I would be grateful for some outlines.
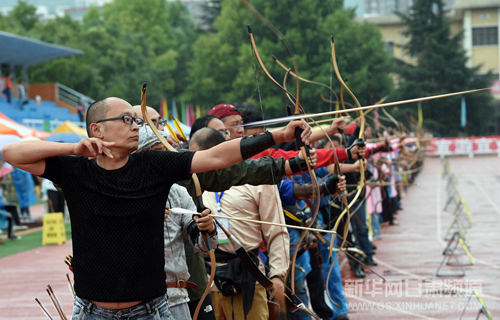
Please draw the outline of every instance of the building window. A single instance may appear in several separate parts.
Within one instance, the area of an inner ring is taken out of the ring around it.
[[[394,42],[392,41],[386,41],[388,42],[384,42],[384,47],[385,51],[391,54],[391,56],[394,56]]]
[[[498,27],[482,27],[478,28],[473,28],[473,45],[475,46],[488,45],[497,45],[498,43]]]

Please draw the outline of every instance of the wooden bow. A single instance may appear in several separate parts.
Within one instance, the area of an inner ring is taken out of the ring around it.
[[[160,141],[168,150],[174,152],[178,151],[170,145],[157,129],[148,114],[146,104],[146,99],[147,83],[144,83],[142,87],[141,96],[141,112],[142,112],[146,122],[155,135]],[[215,256],[214,249],[208,237],[208,235],[204,235],[205,240],[208,248],[209,248],[209,253],[211,264],[211,269],[209,281],[207,286],[198,304],[192,319],[196,320],[204,300],[210,291],[213,282],[215,277],[215,273],[216,261]],[[192,177],[196,188],[197,202],[197,207],[198,211],[203,210],[202,193],[201,187],[197,175],[193,172]]]

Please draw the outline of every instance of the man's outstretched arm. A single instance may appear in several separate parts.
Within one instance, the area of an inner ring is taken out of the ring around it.
[[[191,166],[191,173],[196,173],[225,168],[235,164],[271,147],[276,144],[295,140],[295,128],[299,128],[304,130],[301,134],[301,139],[305,144],[311,133],[311,127],[303,120],[299,121],[291,121],[285,128],[262,134],[229,141],[225,142],[207,150],[202,151],[198,151],[194,154]]]

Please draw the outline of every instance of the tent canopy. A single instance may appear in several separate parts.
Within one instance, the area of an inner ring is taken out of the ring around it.
[[[86,130],[80,127],[68,120],[67,120],[58,127],[51,133],[66,133],[68,132],[75,133],[83,137],[87,137],[87,133]]]
[[[0,64],[17,65],[27,67],[49,60],[57,58],[83,54],[84,52],[80,50],[73,49],[63,46],[53,44],[18,35],[0,31]]]
[[[0,134],[9,134],[14,135],[25,138],[28,137],[34,137],[42,139],[49,137],[52,134],[50,133],[34,129],[23,125],[14,121],[6,116],[0,112]]]

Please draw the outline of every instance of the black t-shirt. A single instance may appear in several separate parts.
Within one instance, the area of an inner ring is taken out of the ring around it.
[[[43,177],[53,181],[63,189],[70,213],[73,245],[73,266],[76,295],[85,299],[106,302],[146,301],[162,295],[166,293],[166,278],[164,270],[164,243],[163,224],[165,207],[170,187],[175,182],[189,178],[193,152],[148,151],[138,154],[130,155],[126,165],[116,170],[106,170],[98,166],[95,160],[74,156],[59,156],[46,159],[46,168]]]

